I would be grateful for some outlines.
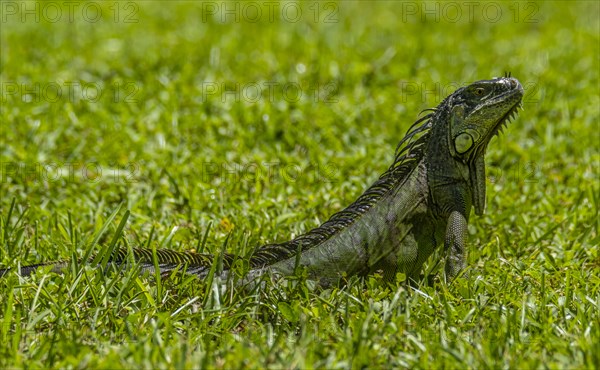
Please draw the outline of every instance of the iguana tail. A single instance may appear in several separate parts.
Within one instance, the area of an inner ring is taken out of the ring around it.
[[[19,274],[22,276],[28,276],[34,273],[38,269],[43,267],[52,266],[52,272],[62,272],[68,265],[70,261],[66,260],[62,260],[60,261],[55,261],[25,266],[22,266]],[[13,269],[9,268],[0,268],[0,278],[9,273]]]
[[[215,257],[214,255],[208,254],[189,252],[181,252],[165,249],[159,249],[155,250],[144,248],[119,248],[114,251],[107,260],[107,265],[112,265],[121,266],[134,261],[140,265],[142,271],[154,271],[157,265],[161,275],[166,274],[177,269],[185,269],[186,273],[193,274],[202,277],[208,274],[216,258],[221,258],[223,269],[229,269],[234,260],[234,256],[229,254],[225,254]],[[22,276],[28,276],[32,274],[40,268],[51,266],[53,272],[62,273],[70,264],[71,260],[63,260],[30,265],[21,267],[19,273]],[[86,261],[87,264],[101,265],[96,255]],[[8,268],[0,268],[0,277],[6,275],[12,269]]]

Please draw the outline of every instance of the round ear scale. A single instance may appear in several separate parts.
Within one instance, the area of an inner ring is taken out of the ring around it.
[[[454,140],[454,144],[456,152],[460,154],[463,154],[473,147],[474,143],[474,141],[471,135],[467,133],[460,133]]]

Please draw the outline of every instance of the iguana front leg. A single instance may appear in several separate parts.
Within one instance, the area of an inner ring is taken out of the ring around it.
[[[467,221],[464,215],[457,211],[452,211],[449,217],[446,229],[445,242],[446,259],[445,272],[447,281],[453,280],[462,269],[466,267],[467,257],[467,253],[465,243],[465,238],[467,234]]]

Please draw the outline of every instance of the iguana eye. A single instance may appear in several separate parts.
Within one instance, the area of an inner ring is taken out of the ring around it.
[[[471,149],[474,143],[473,137],[470,134],[466,133],[460,133],[454,140],[455,149],[457,153],[462,154],[466,152],[470,149]]]
[[[477,96],[480,96],[484,94],[485,89],[480,87],[481,88],[477,88],[474,90],[474,94]]]

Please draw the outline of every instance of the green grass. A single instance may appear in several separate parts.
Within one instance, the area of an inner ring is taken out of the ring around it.
[[[29,367],[81,368],[400,367],[435,368],[596,368],[600,367],[599,146],[599,5],[595,2],[509,2],[477,3],[469,20],[469,7],[459,2],[461,16],[441,2],[306,2],[298,22],[289,2],[275,6],[273,22],[264,3],[260,20],[244,2],[224,21],[210,13],[223,2],[90,2],[85,17],[77,6],[71,23],[66,8],[56,23],[55,2],[3,2],[0,27],[2,100],[0,264],[12,266],[81,256],[117,245],[148,246],[219,253],[225,244],[228,251],[243,254],[263,243],[288,239],[315,226],[356,198],[392,162],[394,147],[422,109],[434,106],[457,86],[510,72],[526,87],[523,113],[488,149],[488,204],[485,216],[470,218],[469,278],[409,291],[400,283],[388,288],[378,276],[353,280],[347,286],[322,291],[294,278],[255,295],[234,291],[219,295],[208,285],[188,275],[159,280],[135,270],[105,275],[94,269],[73,265],[64,276],[42,271],[24,280],[13,274],[0,280],[0,368]],[[241,90],[239,98],[222,90]],[[98,5],[103,17],[93,23]],[[256,99],[257,85],[264,95]]]

